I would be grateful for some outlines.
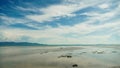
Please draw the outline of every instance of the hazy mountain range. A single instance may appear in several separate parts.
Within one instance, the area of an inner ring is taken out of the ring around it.
[[[46,45],[44,44],[34,43],[26,42],[0,42],[0,46],[37,46]]]
[[[110,45],[112,46],[113,45],[120,45],[120,44],[42,44],[38,43],[24,42],[0,42],[0,46],[49,46],[47,45],[52,46],[95,46],[93,45],[97,46],[95,45],[99,46]]]

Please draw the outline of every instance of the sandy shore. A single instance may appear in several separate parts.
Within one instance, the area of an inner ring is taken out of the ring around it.
[[[120,46],[44,46],[33,46],[35,47],[24,46],[18,47],[13,46],[9,47],[0,47],[0,68],[120,68]]]

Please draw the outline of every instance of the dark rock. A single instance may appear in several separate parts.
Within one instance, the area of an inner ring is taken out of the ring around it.
[[[77,64],[73,64],[72,67],[78,67],[78,65]]]
[[[60,55],[62,56],[58,56],[58,58],[64,57],[71,58],[73,57],[70,55]]]
[[[73,57],[68,55],[67,58],[71,58]]]
[[[112,51],[112,53],[117,53],[117,51]]]

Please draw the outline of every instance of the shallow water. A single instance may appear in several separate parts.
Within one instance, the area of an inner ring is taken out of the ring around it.
[[[76,53],[79,53],[85,56],[91,57],[100,60],[100,61],[103,61],[105,63],[117,64],[117,65],[120,65],[120,49],[115,49],[115,48],[104,48],[104,47],[102,47],[100,48],[100,47],[88,47],[89,48],[83,49],[83,50],[77,50],[73,52],[76,54],[76,55],[81,56]],[[97,53],[97,52],[102,52],[102,53]],[[96,53],[95,53],[96,52]]]
[[[33,46],[28,47],[30,46],[25,47],[27,46],[13,47],[15,46],[9,47],[5,46],[7,47],[0,47],[0,68],[73,68],[72,66],[73,64],[77,64],[79,66],[75,68],[120,68],[120,46],[56,46],[48,47],[50,46],[45,47],[37,46],[31,47]],[[70,58],[64,57],[58,58],[58,57],[62,55],[68,55],[73,56]]]

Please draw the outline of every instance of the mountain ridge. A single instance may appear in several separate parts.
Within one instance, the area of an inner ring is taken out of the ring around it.
[[[34,43],[28,42],[27,42],[0,42],[0,46],[42,46],[47,44]]]

